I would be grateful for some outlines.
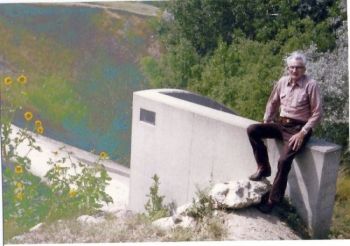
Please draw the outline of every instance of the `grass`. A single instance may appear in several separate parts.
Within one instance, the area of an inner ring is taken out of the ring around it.
[[[160,242],[183,241],[224,240],[226,233],[219,218],[209,218],[203,223],[199,223],[193,228],[184,228],[178,227],[169,231],[165,231],[153,225],[150,220],[146,217],[139,214],[131,214],[119,217],[115,215],[111,214],[104,215],[105,221],[98,224],[82,224],[75,219],[61,220],[49,224],[45,224],[35,232],[28,233],[16,238],[9,239],[6,243],[24,243],[28,244],[45,243],[86,243],[135,242],[149,242],[156,241]]]
[[[338,179],[337,186],[337,190],[335,204],[333,214],[333,218],[331,230],[330,238],[337,239],[350,239],[350,173],[340,172]]]
[[[21,236],[10,239],[7,243],[98,243],[123,242],[178,241],[184,241],[223,240],[227,235],[227,230],[225,227],[221,216],[212,216],[212,205],[209,201],[210,199],[204,191],[198,192],[199,200],[199,205],[193,204],[191,211],[197,221],[192,228],[183,228],[178,226],[169,230],[165,230],[153,225],[152,222],[155,218],[153,212],[161,212],[165,209],[162,204],[163,197],[158,196],[158,191],[159,185],[158,178],[155,174],[153,178],[155,182],[150,189],[149,201],[145,207],[148,213],[144,214],[134,214],[125,212],[120,215],[109,213],[100,213],[105,220],[97,225],[84,223],[82,224],[76,220],[77,216],[70,219],[63,220],[59,220],[55,222],[48,222],[37,231],[25,234]],[[162,217],[167,216],[164,213]]]

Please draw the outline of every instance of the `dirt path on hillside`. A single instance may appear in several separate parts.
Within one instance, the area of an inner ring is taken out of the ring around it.
[[[159,14],[160,10],[159,8],[154,6],[142,3],[136,2],[108,2],[100,3],[102,2],[88,3],[82,3],[78,2],[70,3],[66,2],[63,2],[59,3],[39,3],[39,5],[50,5],[71,6],[82,7],[97,8],[105,10],[109,15],[115,18],[120,18],[120,16],[114,12],[111,12],[111,10],[119,10],[145,16],[156,16]]]

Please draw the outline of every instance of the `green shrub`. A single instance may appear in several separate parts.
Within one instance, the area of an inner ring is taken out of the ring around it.
[[[209,217],[209,218],[213,216],[214,208],[214,202],[208,194],[208,190],[202,190],[197,187],[196,198],[193,198],[192,205],[187,211],[187,214],[197,220],[202,220],[207,217]]]
[[[13,163],[6,162],[2,159],[3,171],[2,175],[3,181],[3,200],[4,238],[7,239],[15,235],[23,232],[45,219],[49,209],[49,200],[52,194],[48,186],[43,183],[39,177],[33,175],[26,169],[18,165],[14,167]]]
[[[159,184],[160,186],[159,178],[155,173],[152,179],[154,182],[152,186],[150,188],[150,193],[146,196],[149,198],[145,205],[146,215],[151,221],[153,221],[163,217],[166,217],[170,215],[170,212],[168,206],[164,205],[163,204],[164,196],[159,195]]]
[[[23,115],[25,126],[15,131],[12,123],[16,113],[23,112],[23,103],[25,103],[27,78],[21,74],[15,83],[10,76],[4,78],[1,84],[1,159],[3,174],[3,190],[4,224],[5,238],[21,233],[38,223],[45,220],[59,219],[66,216],[95,212],[105,203],[112,202],[112,198],[105,192],[105,187],[111,179],[101,164],[101,160],[109,157],[105,152],[101,152],[100,156],[96,162],[90,165],[80,162],[74,163],[69,153],[64,157],[58,160],[47,160],[51,168],[46,174],[44,182],[30,172],[31,160],[28,156],[31,151],[42,151],[36,143],[35,134],[43,134],[45,130],[42,122],[30,111],[24,111]],[[26,147],[26,154],[18,152],[20,147]]]
[[[85,213],[92,214],[102,207],[102,202],[107,203],[107,204],[113,202],[112,198],[105,192],[105,189],[111,179],[108,175],[104,167],[100,162],[101,158],[91,165],[80,162],[76,163],[71,158],[70,153],[67,153],[67,157],[63,157],[54,161],[51,158],[47,163],[51,167],[44,177],[46,178],[51,191],[53,195],[50,200],[50,209],[49,218],[62,218],[74,214],[76,215]]]
[[[350,239],[350,176],[348,172],[341,172],[337,184],[337,190],[334,208],[332,224],[330,237],[340,239]]]

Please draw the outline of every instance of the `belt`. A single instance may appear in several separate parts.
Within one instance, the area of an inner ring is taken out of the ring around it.
[[[305,125],[306,123],[306,122],[299,120],[294,119],[286,117],[279,117],[279,122],[282,124],[287,124],[291,123],[292,124]]]

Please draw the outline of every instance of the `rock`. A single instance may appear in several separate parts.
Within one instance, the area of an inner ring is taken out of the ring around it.
[[[195,226],[196,222],[195,219],[189,216],[183,216],[182,215],[181,220],[179,223],[175,224],[175,228],[176,227],[191,228]]]
[[[115,216],[120,219],[124,219],[129,218],[133,215],[133,212],[130,210],[124,209],[120,209],[112,213]]]
[[[169,230],[175,227],[175,223],[172,217],[163,217],[165,218],[161,218],[152,222],[152,224],[164,230]]]
[[[38,230],[43,224],[44,223],[40,223],[36,225],[29,230],[30,232]]]
[[[25,235],[16,235],[18,236],[14,236],[11,240],[16,241],[14,242],[18,241],[20,242],[24,240],[25,240],[26,236],[25,238]]]
[[[188,227],[192,225],[188,225],[188,223],[187,222],[191,220],[192,222],[193,218],[187,215],[187,212],[189,208],[194,204],[191,203],[187,203],[177,208],[175,212],[172,217],[175,224],[184,227]]]
[[[209,196],[213,199],[215,208],[234,208],[234,209],[247,207],[253,204],[256,204],[260,202],[263,195],[269,191],[271,185],[268,180],[260,181],[241,180],[237,181],[232,181],[224,183],[219,183],[214,186],[209,192]],[[172,216],[159,219],[153,222],[152,224],[162,229],[167,230],[173,229],[177,227],[189,228],[195,226],[196,222],[194,218],[187,215],[187,210],[194,204],[188,203],[177,208]]]
[[[98,217],[96,218],[92,216],[87,215],[83,215],[79,217],[78,216],[77,221],[81,223],[98,224],[106,221],[105,220],[103,217]]]
[[[186,215],[187,211],[192,205],[192,203],[188,203],[186,204],[185,204],[181,206],[176,209],[176,215]]]
[[[195,223],[195,219],[189,216],[185,216],[177,215],[176,218],[176,220],[174,220],[174,217],[167,217],[159,219],[151,223],[154,225],[164,230],[169,230],[173,229],[177,227],[181,227],[186,228],[194,227],[196,222]]]
[[[215,207],[220,208],[232,208],[234,209],[247,207],[256,204],[260,203],[262,196],[270,190],[271,185],[268,180],[260,181],[240,180],[238,181],[232,181],[224,183],[219,183],[214,186],[209,193],[214,202]]]

